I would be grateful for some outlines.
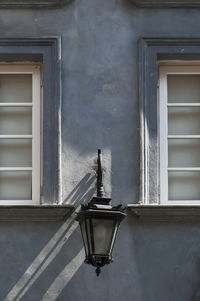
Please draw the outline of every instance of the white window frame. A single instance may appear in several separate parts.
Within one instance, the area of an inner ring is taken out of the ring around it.
[[[32,167],[0,167],[0,171],[19,171],[17,170],[26,171],[32,171],[32,200],[0,200],[0,205],[39,205],[40,203],[41,170],[41,132],[41,70],[41,66],[38,64],[0,64],[0,74],[32,74],[32,103],[4,103],[0,102],[0,107],[23,107],[27,106],[32,107],[32,135],[0,135],[0,139],[12,138],[15,139],[21,139],[25,138],[32,139]]]
[[[168,200],[168,172],[170,169],[168,166],[168,139],[179,138],[187,138],[200,139],[200,135],[168,135],[168,108],[170,104],[168,104],[167,76],[170,74],[200,74],[200,66],[188,65],[179,66],[175,65],[169,66],[159,66],[159,109],[160,115],[159,119],[160,119],[159,123],[160,127],[159,135],[160,141],[160,205],[189,205],[187,206],[195,205],[200,205],[200,200],[174,200],[172,201]],[[200,103],[193,103],[187,104],[179,104],[179,106],[186,107],[188,106],[193,107],[200,107]],[[182,168],[182,171],[190,171],[199,170],[200,172],[200,167],[195,168]],[[180,168],[173,168],[173,170],[180,170]],[[171,106],[176,106],[172,103]]]

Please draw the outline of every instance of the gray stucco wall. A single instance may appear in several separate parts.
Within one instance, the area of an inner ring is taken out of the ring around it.
[[[123,202],[124,204],[138,202],[139,168],[139,132],[138,95],[138,38],[143,37],[200,37],[200,9],[137,9],[126,0],[77,0],[61,9],[49,10],[0,10],[0,37],[29,37],[62,36],[62,174],[63,202],[78,204],[89,199],[94,192],[96,148],[102,148],[104,157],[105,188],[107,195],[112,195],[114,205]],[[102,270],[102,274],[97,278],[92,267],[83,264],[83,252],[80,232],[73,220],[73,216],[65,223],[0,223],[0,301],[28,301],[35,300],[62,301],[94,301],[98,300],[149,301],[200,301],[200,223],[172,223],[138,222],[130,212],[128,219],[123,222],[114,251],[115,262]]]

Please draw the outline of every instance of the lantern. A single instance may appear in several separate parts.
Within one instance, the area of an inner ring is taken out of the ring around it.
[[[93,197],[91,201],[86,205],[82,205],[81,211],[78,214],[77,219],[80,225],[85,251],[86,257],[85,262],[92,265],[96,267],[97,277],[100,273],[100,268],[106,264],[109,264],[112,260],[112,253],[116,237],[120,223],[126,215],[121,205],[114,207],[111,206],[111,199],[103,197],[102,171],[101,168],[101,150],[98,150],[98,164],[97,187],[97,197]]]

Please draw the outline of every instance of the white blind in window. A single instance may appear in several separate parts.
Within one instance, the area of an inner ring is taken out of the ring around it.
[[[159,91],[160,97],[160,181],[160,199],[161,203],[166,204],[182,205],[200,204],[200,66],[164,66],[160,68],[160,87]]]
[[[25,204],[29,205],[39,203],[40,197],[40,70],[39,66],[27,65],[0,65],[0,204],[16,204],[20,205]]]

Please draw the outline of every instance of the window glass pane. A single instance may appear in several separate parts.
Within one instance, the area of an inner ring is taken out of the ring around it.
[[[0,74],[0,102],[32,102],[32,75],[30,74]]]
[[[172,107],[168,108],[168,131],[169,135],[199,135],[200,133],[200,108],[198,107]]]
[[[169,187],[168,185],[169,191],[169,200],[200,200],[200,172],[169,172],[169,177],[168,181]]]
[[[200,167],[200,139],[170,139],[168,143],[168,155],[169,155],[168,159],[168,163],[169,167]]]
[[[200,75],[168,75],[168,102],[177,103],[191,103],[200,102]]]
[[[0,172],[0,200],[31,200],[32,198],[32,187],[31,189],[32,183],[31,185],[32,179],[32,173],[30,172],[23,172],[19,171],[21,172]]]
[[[19,134],[17,135],[27,134],[31,134],[32,132],[32,111],[31,107],[10,107],[4,108],[6,107],[1,107],[0,110],[0,135],[12,135]]]
[[[0,167],[31,167],[32,165],[32,143],[31,139],[0,139]]]

